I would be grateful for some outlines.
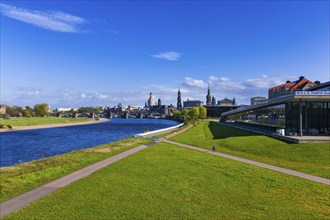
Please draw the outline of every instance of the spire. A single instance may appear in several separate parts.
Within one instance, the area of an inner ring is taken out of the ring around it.
[[[206,105],[211,105],[212,103],[212,99],[210,91],[210,86],[208,86],[208,90],[206,98]]]
[[[177,102],[177,109],[180,110],[182,109],[181,95],[180,88],[178,89]]]

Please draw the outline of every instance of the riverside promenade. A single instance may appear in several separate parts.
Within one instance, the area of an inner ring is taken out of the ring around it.
[[[144,144],[132,149],[101,161],[81,169],[48,183],[31,190],[15,197],[0,203],[0,219],[15,212],[29,205],[35,201],[46,196],[51,193],[56,191],[76,181],[88,176],[97,171],[116,162],[140,151],[146,149],[146,148],[155,144],[159,141],[154,141]],[[193,126],[188,126],[166,137],[172,137],[181,133],[191,128]]]
[[[257,166],[286,174],[295,176],[306,179],[323,184],[330,185],[330,179],[328,179],[300,172],[255,161],[218,152],[214,152],[210,150],[193,146],[180,143],[169,140],[168,139],[188,130],[194,126],[190,125],[180,130],[175,132],[174,132],[158,140],[155,140],[109,158],[91,165],[67,175],[49,183],[43,185],[20,195],[6,201],[0,203],[0,219],[15,212],[21,209],[35,201],[45,196],[74,182],[90,175],[98,170],[110,165],[118,161],[138,152],[147,148],[159,142],[164,142],[175,145],[203,152],[214,155],[233,160]]]

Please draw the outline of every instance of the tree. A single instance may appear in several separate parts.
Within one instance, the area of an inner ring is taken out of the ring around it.
[[[207,109],[203,106],[199,108],[199,118],[202,119],[202,120],[207,118]]]
[[[23,115],[23,108],[18,106],[12,106],[14,107],[7,106],[6,109],[6,114],[10,115],[12,117],[22,117]]]
[[[189,111],[188,115],[192,118],[190,119],[198,119],[199,117],[199,113],[200,115],[199,110],[199,108],[195,107],[194,107]]]
[[[179,111],[174,111],[171,113],[175,116],[180,116],[181,114],[181,112]]]
[[[189,109],[184,109],[181,111],[181,115],[184,116],[188,116],[189,111],[187,110]]]
[[[34,107],[34,111],[36,115],[36,116],[41,117],[49,116],[48,115],[48,114],[50,110],[50,108],[48,104],[44,103],[40,104],[36,104]]]
[[[23,116],[26,117],[35,117],[35,114],[33,110],[30,106],[26,106],[23,112]]]

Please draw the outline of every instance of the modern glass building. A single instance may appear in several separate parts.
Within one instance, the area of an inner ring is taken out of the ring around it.
[[[330,135],[330,94],[329,87],[324,87],[324,86],[316,91],[300,91],[273,99],[267,101],[267,103],[239,108],[231,111],[225,112],[221,114],[220,122],[238,122],[253,125],[261,125],[265,128],[280,129],[284,131],[283,135],[291,136],[316,135]]]

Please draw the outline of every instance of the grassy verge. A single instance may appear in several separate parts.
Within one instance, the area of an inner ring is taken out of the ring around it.
[[[107,167],[44,198],[37,201],[29,206],[5,219],[155,219],[326,219],[330,216],[329,201],[329,188],[325,185],[237,162],[195,151],[178,147],[164,143],[160,143]]]
[[[328,178],[330,178],[330,143],[312,143],[290,144],[284,142],[276,139],[246,131],[221,125],[213,122],[202,122],[186,132],[172,138],[172,140],[208,149],[214,144],[218,147],[216,150],[222,152],[262,162],[295,170]]]
[[[1,124],[15,126],[28,126],[39,125],[63,123],[68,123],[81,122],[94,120],[95,119],[85,118],[68,118],[48,117],[35,117],[27,118],[23,117],[21,118],[1,119],[0,122]]]
[[[44,184],[94,163],[115,155],[142,144],[151,140],[149,139],[128,138],[115,142],[98,146],[96,147],[80,150],[65,154],[22,164],[4,168],[0,168],[0,201],[6,200],[36,187]]]

